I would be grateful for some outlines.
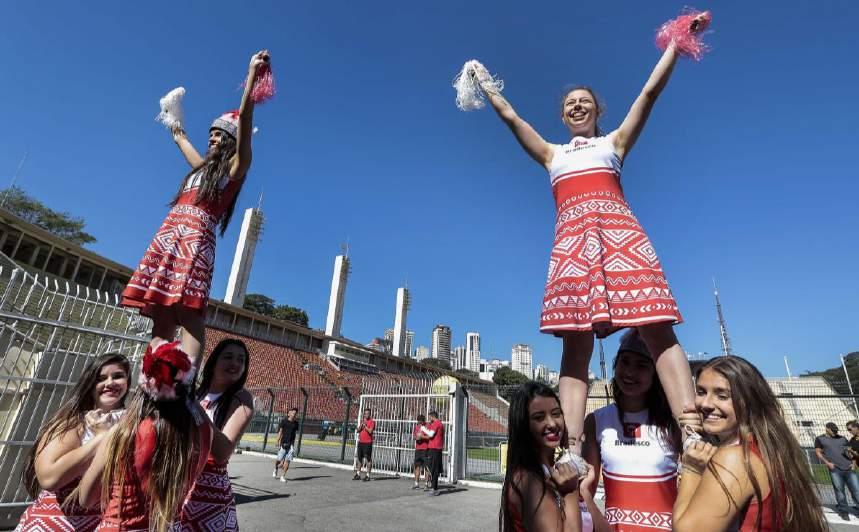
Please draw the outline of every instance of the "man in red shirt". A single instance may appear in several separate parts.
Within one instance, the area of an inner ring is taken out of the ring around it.
[[[373,435],[375,428],[375,422],[371,417],[371,410],[368,408],[363,411],[364,417],[359,424],[357,431],[357,439],[358,443],[353,480],[361,480],[361,468],[366,461],[366,474],[362,480],[369,482],[372,465],[372,457]]]
[[[427,454],[430,470],[432,486],[432,491],[428,494],[434,496],[439,495],[438,486],[438,480],[442,467],[442,463],[444,443],[444,427],[442,423],[438,418],[438,413],[432,410],[429,414],[430,421],[425,427],[421,429],[422,433],[429,438],[428,445]]]
[[[429,488],[430,482],[429,474],[424,474],[427,469],[427,452],[429,437],[424,434],[421,429],[426,426],[426,420],[425,415],[421,414],[417,416],[417,423],[413,431],[413,436],[415,440],[414,475],[414,485],[412,489],[419,489],[420,478],[423,476],[425,480],[425,487]]]

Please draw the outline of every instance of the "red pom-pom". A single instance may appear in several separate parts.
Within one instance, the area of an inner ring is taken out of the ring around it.
[[[186,373],[193,368],[190,359],[180,348],[180,342],[163,343],[154,350],[148,348],[143,359],[141,369],[142,375],[139,383],[153,398],[172,398],[175,394],[175,384]]]
[[[256,103],[261,103],[266,101],[273,97],[276,91],[275,84],[270,64],[265,62],[257,69],[251,94],[252,100]]]
[[[702,36],[712,20],[712,14],[708,11],[701,12],[689,10],[678,17],[663,24],[656,33],[656,44],[659,49],[664,50],[673,42],[677,51],[681,55],[700,61],[705,52],[709,51],[709,47],[703,42]]]

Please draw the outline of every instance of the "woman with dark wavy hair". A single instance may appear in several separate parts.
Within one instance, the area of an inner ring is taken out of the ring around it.
[[[249,356],[247,346],[240,339],[228,338],[219,342],[207,359],[202,372],[202,379],[197,394],[197,399],[206,412],[214,426],[211,450],[205,466],[186,501],[180,518],[182,530],[188,532],[230,532],[239,530],[235,501],[227,469],[229,460],[253,416],[253,398],[244,387],[249,372]]]
[[[130,363],[124,355],[112,353],[94,358],[83,371],[69,398],[41,429],[28,455],[22,478],[29,495],[36,499],[25,511],[16,530],[21,532],[50,529],[87,532],[94,530],[99,521],[100,511],[79,506],[74,495],[80,479],[93,457],[99,445],[123,413],[129,383]]]
[[[682,476],[674,509],[674,530],[684,532],[739,530],[743,532],[761,531],[824,532],[827,528],[805,456],[785,420],[779,403],[763,376],[752,364],[740,357],[714,357],[696,371],[696,413],[686,414],[703,416],[704,430],[715,444],[701,441],[693,442],[682,455]]]
[[[149,246],[122,295],[122,305],[138,308],[154,321],[151,349],[173,339],[177,328],[181,327],[182,348],[195,364],[204,343],[205,317],[215,260],[216,228],[223,235],[231,219],[238,195],[251,164],[251,143],[253,124],[254,100],[252,96],[255,80],[259,71],[269,64],[269,52],[264,50],[255,54],[251,59],[239,110],[225,113],[214,120],[209,131],[208,152],[201,158],[181,128],[173,128],[174,140],[192,169],[183,179],[171,204],[171,210]]]
[[[532,381],[521,386],[514,395],[509,408],[508,425],[507,469],[502,489],[501,506],[499,513],[499,531],[504,532],[547,532],[551,531],[578,532],[584,530],[579,498],[586,491],[580,489],[580,478],[574,465],[556,460],[556,454],[568,447],[567,433],[559,399],[552,389],[544,384]]]
[[[648,349],[635,330],[629,330],[622,336],[617,356],[614,361],[611,387],[614,403],[599,409],[585,418],[584,457],[595,470],[597,478],[602,471],[605,493],[605,516],[612,530],[635,531],[671,530],[671,515],[676,494],[677,460],[681,446],[679,429],[673,417]]]

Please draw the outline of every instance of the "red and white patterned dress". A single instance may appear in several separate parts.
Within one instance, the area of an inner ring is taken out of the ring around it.
[[[566,331],[595,331],[600,338],[617,329],[660,322],[678,323],[682,320],[653,247],[625,200],[620,182],[621,162],[615,151],[610,135],[596,138],[574,137],[569,144],[553,146],[554,153],[550,169],[550,174],[557,210],[555,238],[550,260],[541,318],[541,331],[558,335]]]
[[[99,523],[101,516],[101,511],[97,504],[94,508],[85,508],[71,501],[63,508],[62,506],[66,499],[77,486],[80,479],[76,479],[66,486],[55,492],[43,490],[23,514],[14,532],[42,532],[51,531],[74,532],[92,532]]]
[[[214,266],[217,225],[241,187],[241,181],[223,177],[220,184],[222,190],[220,200],[215,204],[205,202],[195,205],[200,178],[199,173],[189,179],[177,203],[171,210],[150,244],[122,295],[122,305],[141,308],[141,313],[149,315],[153,305],[168,306],[178,304],[204,312],[208,301]]]
[[[678,453],[671,444],[663,441],[656,426],[648,424],[648,411],[626,412],[622,424],[615,404],[595,410],[596,442],[599,447],[605,491],[605,517],[614,530],[620,532],[652,532],[660,530],[672,531],[673,505],[677,495],[677,467]]]
[[[238,532],[239,528],[238,524],[235,499],[232,491],[226,463],[218,464],[210,454],[207,462],[186,500],[183,507],[180,519],[180,527],[182,532]],[[221,393],[210,393],[201,404],[205,409],[210,418],[214,421],[214,409],[208,406],[219,397]]]

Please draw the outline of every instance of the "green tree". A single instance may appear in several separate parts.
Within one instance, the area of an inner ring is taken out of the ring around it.
[[[243,308],[266,316],[273,316],[275,309],[275,301],[270,297],[260,294],[252,293],[254,294],[247,294],[243,304]]]
[[[57,236],[80,246],[96,242],[96,237],[84,231],[85,223],[83,218],[73,216],[67,212],[61,212],[51,209],[38,200],[30,196],[20,187],[12,186],[0,192],[0,200],[2,207],[23,219]]]
[[[520,385],[530,381],[528,377],[523,374],[513,370],[506,366],[500,366],[493,375],[493,382],[498,385],[505,386],[516,385]]]
[[[286,305],[280,305],[275,307],[271,317],[273,317],[280,320],[289,321],[300,325],[304,327],[308,326],[309,319],[307,313],[302,309]]]
[[[433,358],[427,358],[421,361],[423,365],[443,370],[451,371],[451,367],[449,362],[441,359]]]

